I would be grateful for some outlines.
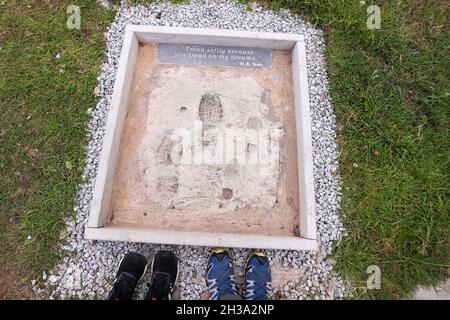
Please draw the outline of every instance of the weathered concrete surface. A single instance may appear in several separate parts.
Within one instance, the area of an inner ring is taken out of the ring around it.
[[[450,300],[450,279],[446,279],[448,280],[444,282],[434,288],[430,286],[419,286],[415,291],[410,298],[412,300]]]
[[[298,235],[298,192],[295,123],[290,52],[274,50],[273,69],[251,69],[197,66],[183,66],[157,63],[157,46],[148,44],[140,47],[129,109],[122,137],[113,193],[112,210],[112,225],[172,230],[262,234],[275,235]],[[246,163],[215,162],[219,143],[215,133],[226,135],[227,130],[248,130],[256,132],[278,130],[279,139],[270,136],[270,152],[264,153],[258,152],[256,142],[246,138],[242,154],[234,152],[231,158],[237,160],[242,156],[246,159]],[[203,148],[203,155],[210,155],[211,163],[185,163],[196,160],[173,135],[180,130],[191,134],[194,153],[196,148]],[[256,151],[259,157],[257,164],[252,163],[251,159]]]

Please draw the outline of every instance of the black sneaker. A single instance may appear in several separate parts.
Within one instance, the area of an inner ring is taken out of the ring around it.
[[[150,284],[148,284],[149,290],[146,296],[145,300],[170,300],[172,292],[178,276],[178,260],[176,256],[171,252],[167,251],[160,251],[154,255],[152,266],[152,275]]]
[[[111,291],[108,297],[109,300],[127,300],[132,299],[133,294],[137,284],[145,274],[147,267],[147,259],[142,255],[138,253],[132,252],[128,252],[122,259],[119,264],[119,266],[114,283],[113,289]]]

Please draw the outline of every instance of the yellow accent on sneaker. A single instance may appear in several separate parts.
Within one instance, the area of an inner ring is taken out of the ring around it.
[[[229,254],[229,250],[225,248],[216,248],[218,249],[213,249],[211,252],[210,256],[212,256],[214,254],[225,253]]]
[[[248,265],[249,260],[254,256],[266,257],[266,254],[262,253],[264,252],[257,251],[256,251],[252,252],[252,253],[248,255],[246,262],[246,265]]]
[[[262,252],[257,251],[252,254],[255,255],[262,257],[267,257],[265,256],[267,255]]]

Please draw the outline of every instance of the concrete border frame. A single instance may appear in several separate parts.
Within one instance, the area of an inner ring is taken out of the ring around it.
[[[315,199],[312,150],[312,139],[306,57],[306,49],[303,35],[224,30],[186,28],[134,25],[127,25],[112,96],[98,168],[88,221],[85,230],[85,238],[110,241],[123,241],[183,245],[192,245],[218,247],[260,248],[294,250],[318,250],[315,210]],[[168,43],[258,47],[286,50],[292,50],[292,66],[295,100],[298,163],[300,236],[279,236],[194,232],[127,228],[107,225],[110,219],[110,205],[112,194],[112,183],[115,172],[119,149],[120,139],[127,111],[129,94],[131,90],[134,68],[137,57],[139,43]]]

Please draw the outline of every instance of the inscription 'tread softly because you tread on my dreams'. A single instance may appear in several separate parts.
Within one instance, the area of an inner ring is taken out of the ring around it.
[[[271,68],[272,58],[272,49],[268,48],[258,48],[244,47],[224,46],[202,45],[172,44],[160,44],[158,56],[159,63],[186,64],[193,65],[224,66],[236,67],[255,68]]]

